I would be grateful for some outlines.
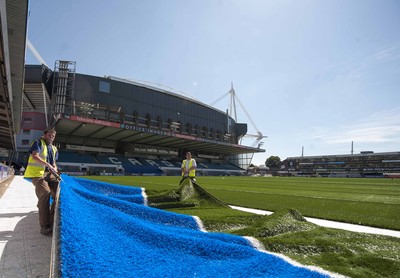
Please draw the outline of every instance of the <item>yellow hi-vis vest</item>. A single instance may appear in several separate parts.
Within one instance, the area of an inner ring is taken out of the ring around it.
[[[26,178],[31,178],[42,177],[44,174],[45,170],[45,166],[41,165],[37,161],[33,159],[32,155],[30,155],[28,161],[27,167],[25,171],[24,176]],[[47,146],[44,140],[40,139],[41,145],[39,156],[45,161],[47,161],[48,152],[47,147]],[[55,159],[57,151],[56,147],[52,145],[53,152],[54,158]]]
[[[189,177],[195,177],[195,169],[191,170],[189,172]],[[186,160],[187,159],[183,160],[181,168],[185,168],[186,170],[185,166],[186,168]],[[193,160],[192,158],[189,162],[189,167],[190,169],[193,165]],[[183,176],[184,176],[183,172],[182,175]]]

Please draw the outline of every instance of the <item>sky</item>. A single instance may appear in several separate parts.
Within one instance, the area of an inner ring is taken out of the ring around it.
[[[133,0],[72,0],[68,1],[30,0],[28,24],[28,39],[48,66],[53,69],[56,60],[76,61],[77,73],[99,76],[112,76],[161,84],[172,88],[223,111],[230,108],[230,96],[223,97],[233,86],[238,100],[236,109],[238,122],[248,123],[248,135],[262,132],[265,152],[254,156],[252,163],[260,166],[271,156],[278,156],[282,161],[288,157],[302,156],[350,154],[352,150],[356,154],[362,151],[387,152],[400,151],[400,1],[394,0],[150,0],[143,1]],[[38,56],[27,50],[25,64],[39,64]],[[241,143],[249,146],[254,143],[254,138],[245,138]]]

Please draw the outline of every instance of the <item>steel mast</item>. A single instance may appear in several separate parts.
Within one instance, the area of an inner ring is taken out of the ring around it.
[[[256,130],[257,134],[246,134],[242,137],[250,137],[255,138],[255,140],[252,144],[251,147],[259,147],[264,143],[261,140],[268,137],[263,135],[254,122],[244,106],[236,94],[236,93],[233,87],[233,83],[231,83],[231,89],[226,93],[209,105],[213,106],[214,105],[222,99],[227,96],[230,95],[230,99],[229,116],[235,120],[235,122],[238,122],[237,118],[236,101],[237,101],[249,120],[254,128]]]

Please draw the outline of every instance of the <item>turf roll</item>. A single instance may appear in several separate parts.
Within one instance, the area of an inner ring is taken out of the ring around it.
[[[161,210],[147,206],[141,187],[124,186],[82,179],[63,175],[60,193],[60,236],[59,245],[60,271],[62,277],[255,277],[327,277],[326,273],[315,271],[305,267],[294,265],[278,256],[258,251],[247,238],[220,233],[206,233],[201,231],[194,217]]]

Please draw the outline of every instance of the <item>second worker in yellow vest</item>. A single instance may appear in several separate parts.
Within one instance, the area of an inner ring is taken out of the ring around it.
[[[186,152],[186,158],[182,163],[181,170],[182,174],[182,178],[181,182],[186,178],[188,177],[193,181],[195,182],[196,171],[197,165],[196,160],[192,158],[191,152]]]

